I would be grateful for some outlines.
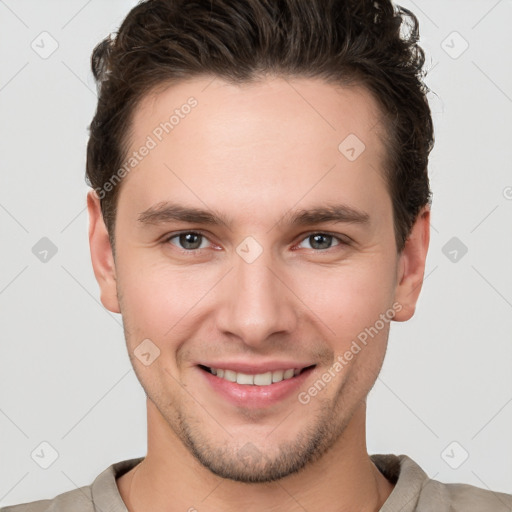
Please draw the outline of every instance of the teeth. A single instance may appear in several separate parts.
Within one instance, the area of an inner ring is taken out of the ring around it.
[[[258,374],[254,376],[253,380],[254,385],[258,385],[262,386],[265,385],[269,385],[273,383],[272,372],[271,373],[270,371],[263,374]],[[238,378],[237,381],[238,383]]]
[[[272,372],[272,382],[278,382],[282,380],[283,380],[284,375],[284,371],[282,370],[278,370],[274,372]]]
[[[241,373],[236,373],[236,382],[239,384],[249,385],[253,385],[254,383],[254,376]]]
[[[301,369],[293,369],[270,371],[265,373],[253,375],[223,369],[209,368],[213,375],[241,385],[252,385],[263,386],[289,379],[300,374]]]
[[[289,369],[284,372],[283,380],[284,379],[288,379],[294,376],[294,369]]]
[[[231,370],[225,370],[224,372],[224,376],[223,378],[231,382],[236,382],[237,380],[237,373]]]

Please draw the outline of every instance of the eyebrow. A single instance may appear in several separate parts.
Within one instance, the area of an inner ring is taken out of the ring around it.
[[[189,207],[165,201],[157,204],[140,213],[138,217],[138,222],[144,225],[157,225],[164,224],[174,221],[208,225],[232,225],[232,219],[218,212],[193,207]],[[368,213],[344,204],[330,204],[306,209],[290,210],[276,224],[280,225],[287,224],[294,226],[303,226],[328,222],[341,223],[354,223],[364,225],[370,223],[370,217]]]

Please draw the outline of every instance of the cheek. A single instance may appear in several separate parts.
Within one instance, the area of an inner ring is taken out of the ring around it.
[[[170,265],[161,259],[144,258],[144,252],[127,246],[119,254],[132,254],[130,260],[120,258],[118,265],[119,285],[122,297],[121,306],[123,316],[132,326],[137,339],[151,338],[168,340],[177,337],[187,326],[197,328],[204,316],[215,311],[216,293],[213,287],[222,281],[222,296],[225,300],[230,294],[226,287],[238,285],[232,275],[222,280],[227,268],[212,263],[183,265]],[[314,315],[313,321],[321,328],[327,326],[326,336],[346,340],[355,336],[363,329],[374,324],[379,315],[388,309],[393,296],[393,275],[390,261],[386,261],[383,254],[360,253],[338,264],[328,266],[309,262],[282,271],[284,280],[294,293],[284,292],[281,300],[293,301],[307,316]]]
[[[385,313],[391,304],[393,296],[393,275],[392,270],[384,259],[377,257],[368,257],[352,264],[348,263],[337,267],[325,268],[318,268],[308,273],[304,272],[299,279],[294,278],[294,286],[305,305],[320,317],[336,334],[337,338],[341,337],[352,336],[365,327],[373,325],[381,313]]]
[[[189,322],[196,308],[200,308],[199,300],[209,292],[216,280],[214,273],[206,271],[206,267],[178,267],[159,262],[155,263],[141,259],[137,261],[123,262],[119,267],[119,286],[122,296],[121,307],[123,318],[128,319],[138,336],[160,339],[175,336],[177,331]]]

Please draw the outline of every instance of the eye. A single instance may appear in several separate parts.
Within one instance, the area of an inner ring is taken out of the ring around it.
[[[192,231],[174,234],[165,238],[163,243],[170,243],[181,249],[185,252],[192,252],[207,248],[210,243],[206,236],[201,233]],[[298,247],[305,247],[301,244],[308,242],[313,250],[318,251],[325,251],[333,247],[340,245],[349,245],[349,242],[331,234],[318,232],[310,234],[304,238]]]
[[[165,239],[165,241],[177,246],[182,249],[184,249],[187,251],[191,251],[205,248],[208,246],[208,242],[205,236],[199,233],[195,232],[183,232],[178,234],[171,236]],[[177,244],[172,241],[173,239],[177,239]],[[205,246],[200,242],[205,242],[206,244]]]
[[[319,250],[324,250],[328,249],[332,247],[332,242],[334,241],[338,242],[333,245],[348,245],[348,243],[337,237],[326,233],[314,233],[307,236],[303,241],[308,241],[312,249]]]

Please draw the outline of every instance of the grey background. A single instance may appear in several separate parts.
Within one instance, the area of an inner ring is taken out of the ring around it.
[[[96,105],[95,86],[89,68],[90,53],[97,42],[116,28],[135,2],[126,0],[77,0],[59,1],[0,0],[0,232],[3,246],[0,273],[0,326],[2,339],[0,361],[0,506],[46,498],[91,483],[95,476],[113,462],[146,454],[145,395],[133,372],[125,348],[120,316],[108,312],[101,303],[90,260],[84,174],[87,129]],[[415,317],[405,324],[392,323],[387,359],[368,401],[368,453],[404,453],[416,460],[431,477],[446,482],[462,482],[512,494],[512,229],[511,114],[512,106],[511,37],[512,2],[508,0],[414,1],[397,2],[411,9],[420,19],[421,41],[428,54],[430,98],[436,128],[436,146],[431,156],[430,173],[433,192],[432,233],[424,285]],[[44,249],[46,236],[58,250],[43,263],[34,253]],[[58,42],[57,51],[43,59],[30,45],[50,49],[52,42],[42,31]],[[41,467],[52,462],[53,449],[59,456],[46,470]]]

